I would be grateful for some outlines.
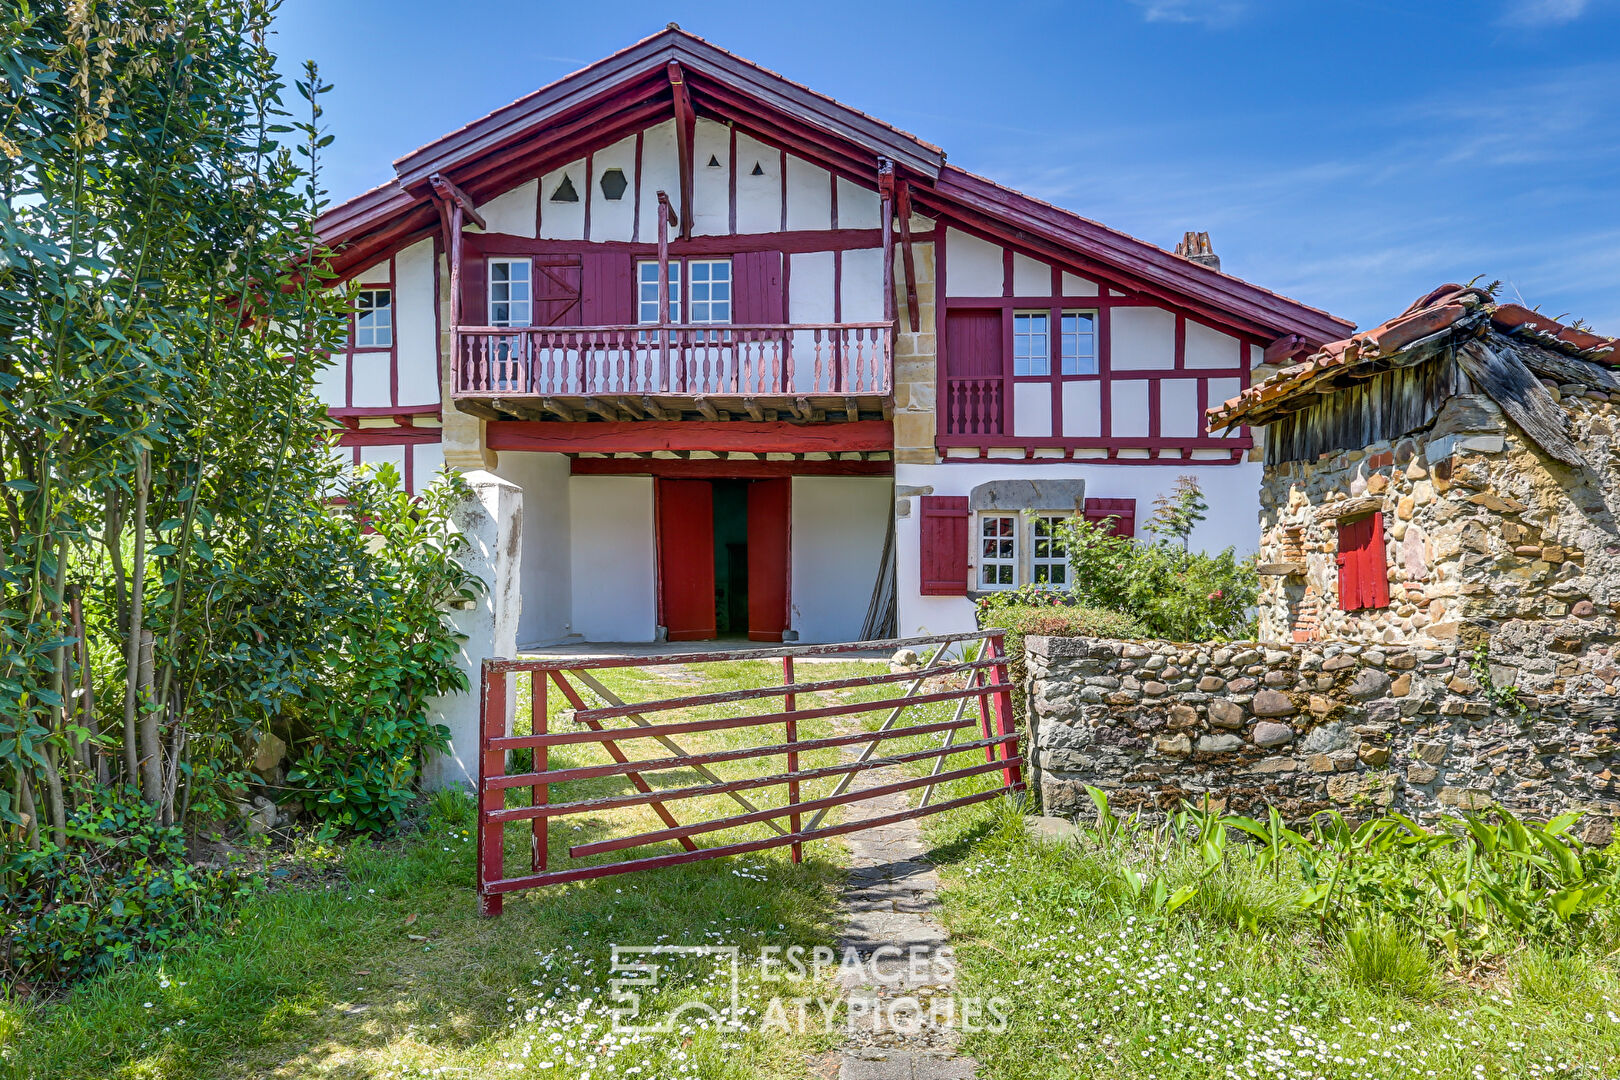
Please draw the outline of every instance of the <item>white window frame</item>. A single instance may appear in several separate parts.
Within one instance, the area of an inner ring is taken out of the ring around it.
[[[1049,377],[1051,369],[1051,336],[1050,313],[1044,309],[1014,310],[1013,317],[1013,373],[1015,377]]]
[[[1068,563],[1066,538],[1058,531],[1073,515],[1069,513],[1043,511],[1030,513],[1029,580],[1032,584],[1051,588],[1056,591],[1069,591],[1072,586],[1072,569]],[[1057,569],[1060,580],[1040,580],[1043,566],[1049,571]],[[1043,522],[1049,523],[1047,536],[1039,533]],[[1043,543],[1047,545],[1046,555],[1041,554]]]
[[[1004,591],[1017,588],[1020,580],[1019,561],[1021,528],[1018,513],[980,512],[977,516],[975,527],[976,579],[978,591]],[[993,532],[988,531],[992,523],[1011,522],[1011,529],[1004,532],[998,524]],[[993,576],[999,580],[991,581],[986,579],[992,569],[996,571]],[[988,548],[988,544],[995,544],[994,553]]]
[[[1076,309],[1065,309],[1060,313],[1059,335],[1060,372],[1062,376],[1094,375],[1098,373],[1097,314],[1094,310]],[[1077,327],[1071,331],[1068,324],[1070,319],[1077,319]],[[1084,329],[1079,325],[1078,320],[1084,320]]]
[[[353,330],[354,349],[386,349],[393,347],[394,335],[394,326],[391,288],[372,288],[359,289],[356,294]],[[379,296],[384,298],[380,305],[375,299]]]
[[[636,267],[638,325],[655,324],[659,323],[657,288],[658,281],[657,260],[639,260]],[[668,298],[669,302],[669,319],[672,324],[680,324],[682,308],[682,284],[684,277],[681,260],[672,259],[668,262],[669,276]]]
[[[527,327],[532,325],[533,313],[533,278],[532,259],[513,257],[509,258],[492,258],[488,260],[487,318],[489,326]],[[521,282],[511,276],[510,266],[523,266],[525,276]],[[496,304],[505,304],[508,308],[506,319],[496,319]],[[507,277],[500,281],[496,281],[496,268],[502,266],[507,267]],[[526,295],[521,299],[515,298],[513,286],[521,284]],[[497,288],[505,290],[505,296],[497,298]],[[517,316],[521,308],[521,319]]]
[[[729,258],[721,259],[688,259],[684,261],[689,318],[692,324],[730,324],[732,320],[732,263]],[[723,268],[723,274],[717,276],[716,272]]]

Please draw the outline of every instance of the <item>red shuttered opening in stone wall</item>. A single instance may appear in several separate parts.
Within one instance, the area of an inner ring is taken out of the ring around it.
[[[1389,600],[1382,513],[1375,512],[1370,515],[1341,523],[1338,529],[1339,600],[1341,610],[1351,611],[1389,607]]]

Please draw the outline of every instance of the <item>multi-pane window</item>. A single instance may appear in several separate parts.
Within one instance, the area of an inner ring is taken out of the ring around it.
[[[658,285],[658,263],[654,261],[642,261],[637,264],[638,298],[638,322],[645,324],[659,322]],[[681,263],[673,261],[668,264],[668,289],[669,321],[677,324],[681,322]]]
[[[1017,586],[1018,546],[1018,519],[1016,515],[985,514],[979,517],[979,588],[988,590],[1009,589]]]
[[[1097,373],[1097,356],[1094,312],[1064,311],[1061,316],[1060,335],[1061,361],[1061,375],[1088,375]]]
[[[1046,376],[1050,371],[1049,315],[1043,311],[1018,311],[1013,314],[1013,355],[1015,376]]]
[[[1067,518],[1063,515],[1036,515],[1031,522],[1031,580],[1033,584],[1065,589],[1069,587],[1069,570],[1066,541],[1061,527]]]
[[[689,282],[691,323],[729,323],[731,319],[731,264],[729,260],[692,260],[687,263]]]
[[[531,265],[529,259],[490,259],[489,264],[489,325],[494,326],[507,326],[522,327],[531,325],[532,312]]]
[[[392,345],[393,326],[390,289],[367,289],[357,293],[354,329],[354,347],[359,348],[386,348]]]

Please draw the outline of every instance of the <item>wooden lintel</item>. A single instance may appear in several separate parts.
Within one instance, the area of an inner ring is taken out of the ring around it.
[[[668,77],[673,90],[679,175],[680,209],[680,238],[689,240],[692,234],[695,125],[695,115],[688,86],[680,62],[672,60],[667,65]]]
[[[915,334],[920,329],[920,307],[917,289],[915,265],[910,220],[912,216],[911,184],[903,180],[898,184],[897,207],[910,330]]]
[[[743,404],[751,420],[758,422],[764,422],[764,413],[755,398],[745,398]]]
[[[478,212],[472,199],[448,178],[436,173],[429,177],[430,184],[437,198],[444,203],[459,205],[468,220],[487,232],[489,228],[484,218]]]
[[[652,421],[608,423],[590,421],[573,423],[508,421],[491,424],[486,432],[486,442],[491,450],[619,453],[665,451],[679,453],[687,451],[777,453],[892,451],[893,425],[875,420],[813,426],[752,423],[748,421],[718,422],[690,420],[658,422]]]
[[[580,420],[578,412],[568,405],[553,398],[543,398],[540,403],[543,409],[555,415],[564,422],[576,422]]]
[[[717,421],[721,418],[719,412],[713,404],[705,396],[698,396],[693,400],[696,407],[709,421]]]
[[[853,397],[846,396],[844,399],[844,406],[847,420],[852,423],[859,420],[859,409],[857,399]]]

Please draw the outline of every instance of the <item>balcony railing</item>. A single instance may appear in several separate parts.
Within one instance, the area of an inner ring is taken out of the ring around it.
[[[892,388],[891,324],[885,323],[775,325],[685,325],[622,327],[460,327],[456,332],[454,383],[455,397],[566,397],[615,395],[781,397],[800,395],[888,396]]]
[[[1003,380],[999,377],[952,377],[945,379],[945,435],[1002,435],[1004,413]]]

